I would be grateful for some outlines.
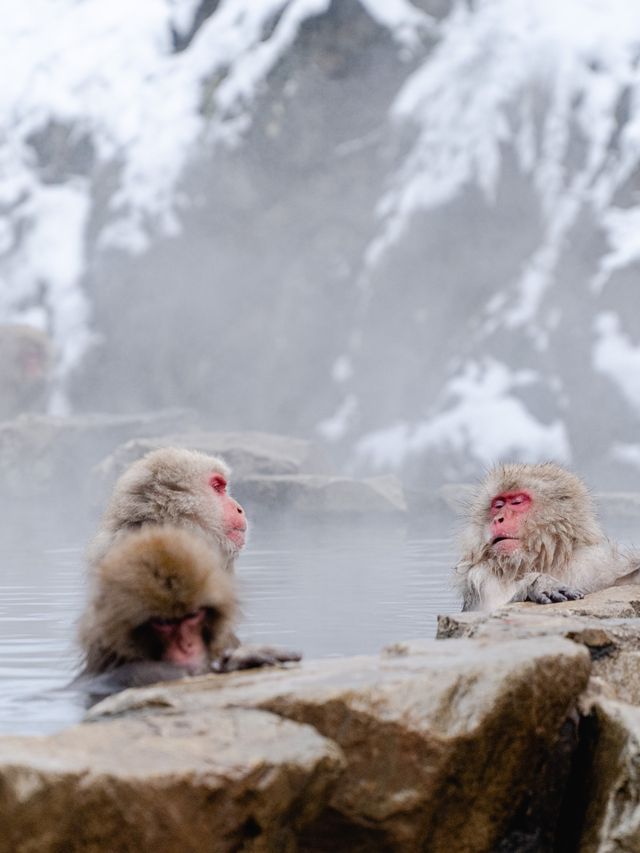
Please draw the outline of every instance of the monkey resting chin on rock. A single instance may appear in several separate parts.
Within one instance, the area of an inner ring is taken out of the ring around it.
[[[460,558],[455,568],[455,582],[462,594],[463,610],[490,610],[510,602],[530,601],[542,604],[581,598],[584,594],[611,586],[640,581],[640,554],[624,551],[605,537],[597,522],[591,497],[584,483],[575,475],[553,463],[538,464],[501,464],[491,470],[475,492],[462,538]]]

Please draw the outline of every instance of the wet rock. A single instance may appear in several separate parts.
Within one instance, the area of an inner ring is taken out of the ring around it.
[[[576,778],[578,805],[583,804],[584,817],[578,849],[583,853],[613,853],[617,851],[636,851],[640,849],[640,708],[605,698],[599,698],[593,704],[590,717],[584,723],[582,754],[582,785]],[[574,817],[579,820],[581,816],[579,809]]]
[[[119,851],[126,853],[155,850],[165,853],[192,851],[294,851],[295,834],[321,811],[345,763],[338,748],[310,728],[258,710],[223,709],[205,717],[149,714],[141,718],[79,726],[45,738],[0,738],[0,852],[5,853],[30,853],[34,851]]]
[[[559,633],[546,628],[557,625],[565,625],[567,617],[586,617],[599,620],[608,619],[630,619],[640,616],[640,584],[630,584],[612,587],[589,594],[582,599],[546,605],[539,605],[528,602],[510,604],[493,611],[470,611],[438,616],[437,638],[442,639],[460,637],[487,637],[510,634],[515,637],[532,636],[542,633]]]
[[[491,613],[468,612],[438,617],[437,637],[441,639],[465,637],[507,642],[511,640],[547,636],[561,636],[584,645],[589,649],[593,662],[592,674],[609,685],[613,696],[640,705],[640,585],[627,585],[603,590],[590,594],[581,600],[541,606],[529,603],[511,604]]]
[[[326,810],[302,832],[301,849],[343,851],[374,850],[412,851],[427,848],[431,851],[492,851],[502,839],[525,837],[537,844],[545,832],[553,832],[561,788],[568,768],[567,725],[569,712],[587,683],[591,663],[586,648],[559,638],[495,644],[483,641],[401,643],[379,656],[310,663],[294,670],[194,679],[186,683],[125,692],[96,706],[88,715],[93,721],[124,715],[144,719],[147,715],[209,719],[226,707],[259,708],[311,726],[340,746],[348,762]]]

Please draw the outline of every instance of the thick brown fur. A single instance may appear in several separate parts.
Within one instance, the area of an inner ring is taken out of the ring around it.
[[[212,477],[229,478],[230,472],[223,460],[194,451],[177,448],[165,448],[151,452],[131,465],[116,483],[97,535],[89,549],[89,602],[81,619],[80,642],[85,658],[85,668],[74,684],[86,687],[93,696],[104,695],[128,687],[189,675],[177,665],[147,657],[135,644],[132,625],[150,618],[176,618],[167,611],[179,611],[189,596],[217,614],[210,653],[212,670],[223,672],[300,660],[299,652],[268,646],[241,645],[233,630],[235,605],[232,583],[234,564],[240,548],[225,532],[225,508],[244,517],[242,508],[226,494],[218,500],[211,484]],[[143,659],[131,660],[134,649]],[[199,607],[188,607],[188,613]],[[162,612],[150,613],[158,607]]]
[[[461,557],[455,569],[456,582],[462,593],[464,610],[491,609],[513,600],[563,600],[558,588],[571,587],[582,593],[591,592],[614,584],[640,567],[640,554],[624,554],[617,546],[606,539],[597,521],[592,499],[586,486],[577,476],[553,463],[537,464],[501,464],[490,471],[475,493],[470,506],[467,524],[461,539]],[[532,496],[532,508],[523,524],[520,547],[514,553],[497,553],[492,547],[489,526],[491,501],[494,496],[517,491],[526,491]],[[565,597],[578,597],[568,592]]]
[[[193,530],[205,536],[223,554],[225,570],[232,571],[239,550],[225,535],[219,502],[213,500],[209,480],[212,475],[218,474],[228,480],[230,469],[221,459],[194,451],[180,448],[163,448],[151,452],[132,464],[117,481],[97,534],[89,550],[89,562],[94,565],[105,555],[115,540],[124,533],[149,524],[169,524]]]
[[[79,639],[84,656],[84,674],[98,674],[126,664],[147,659],[136,637],[136,630],[153,618],[167,619],[180,618],[203,607],[210,611],[211,634],[208,644],[210,660],[214,661],[222,651],[236,613],[236,600],[232,581],[217,550],[202,537],[173,526],[149,526],[125,536],[96,564],[91,597],[80,624]]]

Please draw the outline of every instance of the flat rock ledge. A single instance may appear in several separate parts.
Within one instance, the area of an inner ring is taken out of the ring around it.
[[[460,638],[461,643],[473,638],[481,642],[520,642],[524,639],[562,637],[584,646],[589,651],[592,663],[588,689],[580,701],[579,740],[565,797],[573,823],[566,822],[558,849],[591,853],[640,850],[640,584],[609,588],[590,595],[582,600],[543,606],[525,603],[510,605],[490,614],[463,613],[438,617],[438,637],[442,639]]]
[[[514,853],[639,851],[640,843],[640,586],[618,587],[563,605],[512,605],[490,614],[464,613],[439,617],[439,640],[400,642],[377,655],[309,662],[286,668],[199,678],[126,691],[93,707],[82,724],[47,737],[2,737],[0,745],[0,853],[43,851],[249,851],[282,853],[412,853],[418,851],[469,853]]]

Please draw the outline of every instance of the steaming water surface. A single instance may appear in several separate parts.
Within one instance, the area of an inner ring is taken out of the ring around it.
[[[460,609],[448,580],[453,554],[451,540],[417,533],[410,535],[398,531],[333,529],[325,526],[312,529],[255,531],[237,568],[243,609],[243,623],[239,633],[244,641],[273,643],[301,650],[309,658],[377,652],[383,645],[402,639],[434,636],[436,613]],[[0,585],[0,733],[45,733],[79,721],[83,712],[80,699],[72,692],[60,690],[73,676],[77,659],[73,644],[74,629],[84,598],[83,547],[35,547],[5,550]]]

